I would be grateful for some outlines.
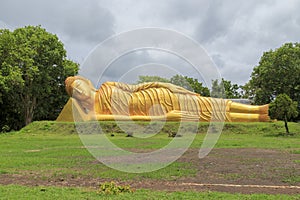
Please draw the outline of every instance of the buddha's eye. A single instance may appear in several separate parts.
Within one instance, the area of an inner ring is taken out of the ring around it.
[[[77,86],[81,85],[81,81],[78,81],[74,84]]]
[[[82,94],[83,92],[83,91],[77,88],[74,88],[74,89],[77,93]]]

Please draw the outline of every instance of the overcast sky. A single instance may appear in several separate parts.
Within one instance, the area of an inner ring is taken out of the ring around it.
[[[12,29],[29,25],[41,25],[49,31],[57,35],[64,44],[69,58],[81,64],[93,49],[101,42],[111,36],[118,33],[144,27],[155,27],[171,29],[182,33],[195,40],[202,45],[212,59],[224,78],[238,84],[243,84],[249,80],[253,67],[257,65],[264,51],[277,48],[286,42],[300,42],[300,0],[252,0],[248,1],[232,0],[163,0],[159,1],[139,0],[50,0],[46,1],[38,0],[0,0],[0,28],[8,28]],[[143,66],[138,73],[167,76],[167,72],[155,70],[156,74],[151,70],[147,70],[148,62],[158,62],[158,68],[170,69],[170,65],[175,65],[184,69],[187,64],[172,55],[164,56],[165,52],[160,53],[148,51],[142,51],[118,60],[106,75],[106,79],[120,80],[120,76],[124,77],[128,71],[137,66]],[[201,79],[198,75],[189,70],[182,70],[181,74]],[[175,74],[179,71],[170,70]],[[123,68],[120,70],[121,64]]]

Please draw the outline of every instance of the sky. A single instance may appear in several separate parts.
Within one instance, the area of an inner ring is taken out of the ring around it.
[[[0,28],[8,28],[12,30],[16,28],[28,25],[40,25],[48,31],[57,35],[64,44],[67,51],[68,58],[81,64],[81,73],[88,76],[95,84],[99,84],[99,73],[92,73],[98,71],[97,64],[89,67],[88,74],[83,73],[87,68],[89,57],[102,44],[106,40],[117,34],[147,27],[154,27],[162,29],[172,30],[193,40],[201,46],[212,60],[221,77],[234,83],[243,84],[249,80],[253,69],[258,64],[263,52],[275,49],[287,42],[300,42],[300,1],[296,0],[253,0],[249,1],[231,0],[155,0],[151,1],[147,0],[83,0],[51,0],[46,1],[40,0],[0,0]],[[186,62],[183,58],[166,51],[142,49],[117,57],[107,70],[100,82],[105,80],[129,82],[136,82],[138,75],[159,75],[168,78],[177,73],[202,80],[205,75],[194,72],[190,63]],[[95,62],[100,62],[101,54]]]

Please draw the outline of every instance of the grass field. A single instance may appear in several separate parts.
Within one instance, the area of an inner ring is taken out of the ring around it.
[[[207,200],[226,199],[231,200],[254,200],[258,199],[269,200],[296,200],[300,198],[300,195],[296,196],[284,195],[277,195],[255,194],[248,195],[242,194],[232,194],[217,192],[194,192],[190,191],[180,192],[168,192],[145,190],[138,190],[133,193],[127,193],[116,195],[110,195],[98,194],[95,190],[87,188],[73,188],[51,187],[30,187],[14,185],[7,186],[0,186],[0,199],[17,199],[21,200],[36,199],[50,200],[57,199],[65,199],[67,200],[72,199],[76,200],[77,199],[118,199],[125,200],[129,199],[144,200],[144,199],[151,200],[163,199],[176,200],[181,199],[202,200],[200,199]]]
[[[126,173],[111,169],[102,164],[96,162],[94,157],[85,149],[76,131],[73,123],[60,123],[49,121],[35,122],[17,132],[6,133],[0,134],[0,177],[21,176],[29,179],[33,182],[56,180],[65,180],[71,177],[74,179],[96,179],[100,177],[104,180],[133,181],[154,180],[176,180],[182,178],[196,176],[197,170],[190,162],[176,161],[167,167],[154,172],[134,174],[130,173]],[[295,134],[287,136],[283,135],[284,129],[282,122],[274,123],[229,123],[224,125],[222,134],[215,147],[219,149],[257,148],[260,149],[274,149],[294,154],[300,154],[300,125],[296,123],[289,123],[290,131]],[[7,185],[3,183],[0,186],[0,199],[51,199],[95,199],[99,197],[95,188],[83,187],[65,187],[43,186],[35,186],[31,184],[21,183],[28,186],[12,185]],[[116,196],[103,196],[108,199],[144,199],[143,197],[150,199],[237,199],[300,199],[300,195],[275,195],[257,194],[253,195],[239,194],[233,194],[214,192],[193,192],[189,191],[179,192],[162,192],[140,189],[131,194],[123,194]],[[125,137],[126,135],[118,128],[114,122],[101,122],[102,129],[113,143],[124,149],[153,150],[160,148],[169,143],[173,138],[167,136],[171,131],[176,131],[177,123],[167,123],[158,134],[147,138]],[[208,125],[207,123],[201,123],[196,130],[197,134],[190,148],[191,149],[199,149],[203,141]],[[291,179],[290,183],[296,184],[300,184],[300,178],[297,173],[283,179],[287,180]],[[299,165],[300,160],[294,160],[295,165]]]

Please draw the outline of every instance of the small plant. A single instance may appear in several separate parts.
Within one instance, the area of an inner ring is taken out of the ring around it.
[[[171,127],[167,130],[168,136],[169,137],[180,137],[182,136],[178,134],[178,129],[175,127]]]
[[[172,131],[174,130],[169,130],[168,133],[168,137],[176,137],[177,132]]]
[[[10,127],[8,125],[4,125],[1,130],[2,133],[9,132],[10,131]]]
[[[52,124],[51,123],[47,123],[43,125],[45,126],[41,129],[46,131],[48,130],[52,130],[51,129]]]
[[[114,182],[106,182],[102,184],[100,184],[100,185],[98,193],[100,194],[113,195],[117,195],[121,193],[133,193],[133,190],[131,189],[129,185],[121,186],[116,185]]]

